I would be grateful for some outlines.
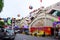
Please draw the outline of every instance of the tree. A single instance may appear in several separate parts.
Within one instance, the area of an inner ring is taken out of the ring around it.
[[[3,5],[3,0],[0,0],[0,13],[2,11]]]
[[[3,27],[5,24],[3,21],[0,21],[0,27]]]

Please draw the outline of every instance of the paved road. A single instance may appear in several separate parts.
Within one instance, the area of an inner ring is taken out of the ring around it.
[[[50,37],[36,37],[28,35],[18,34],[17,34],[15,38],[15,40],[57,40],[52,38]]]

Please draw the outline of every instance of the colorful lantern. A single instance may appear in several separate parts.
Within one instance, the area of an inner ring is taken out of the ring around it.
[[[57,23],[58,22],[54,22],[53,25],[55,27]]]
[[[60,22],[60,17],[58,17],[58,18]]]
[[[33,9],[33,7],[31,6],[29,6],[29,9]]]
[[[24,28],[28,28],[28,26],[26,25],[24,25]]]
[[[20,17],[20,14],[16,15],[19,17]]]
[[[42,2],[42,0],[39,1]]]
[[[7,24],[10,25],[11,25],[11,21],[12,20],[8,19]]]
[[[52,23],[55,24],[57,24],[57,22]]]
[[[51,19],[52,22],[54,22],[54,19]]]

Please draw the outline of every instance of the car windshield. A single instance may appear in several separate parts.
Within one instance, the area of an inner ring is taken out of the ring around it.
[[[14,30],[8,29],[7,28],[7,33],[11,35],[15,34],[14,33]]]

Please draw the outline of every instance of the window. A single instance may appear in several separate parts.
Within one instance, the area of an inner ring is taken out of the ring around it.
[[[56,10],[50,10],[52,11],[48,14],[52,14],[54,16],[60,16],[60,11]]]
[[[58,11],[56,10],[52,15],[56,16],[60,16],[60,11]]]
[[[35,17],[31,17],[31,20],[35,19],[33,18]]]
[[[50,14],[53,14],[56,10],[52,10],[48,13]]]

